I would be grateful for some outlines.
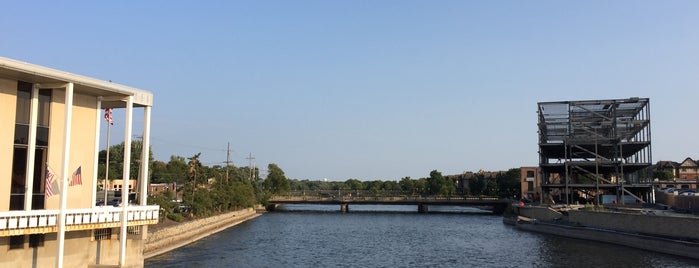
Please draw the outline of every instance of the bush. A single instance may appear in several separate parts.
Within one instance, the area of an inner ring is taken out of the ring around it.
[[[177,222],[182,222],[184,218],[183,217],[181,214],[170,214],[166,217],[169,219]]]

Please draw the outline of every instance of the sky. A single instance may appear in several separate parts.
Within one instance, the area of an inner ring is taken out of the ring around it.
[[[537,165],[537,102],[551,101],[633,98],[650,98],[653,160],[683,161],[686,157],[699,158],[698,117],[699,104],[699,1],[313,1],[8,1],[2,3],[0,56],[148,90],[154,94],[150,143],[156,160],[168,161],[172,155],[190,157],[199,152],[205,165],[224,165],[229,142],[233,166],[247,166],[250,154],[264,175],[269,163],[276,163],[289,178],[316,180],[394,180],[427,177],[433,169],[446,175],[479,170],[498,170]],[[124,112],[117,110],[111,143],[123,142]],[[134,135],[142,130],[142,111],[134,112]]]

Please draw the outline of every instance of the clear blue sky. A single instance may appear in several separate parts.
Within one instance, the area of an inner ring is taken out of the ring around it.
[[[167,161],[171,155],[191,156],[201,151],[204,164],[223,164],[226,145],[230,141],[235,166],[247,165],[246,156],[251,152],[263,171],[269,162],[278,164],[289,178],[343,180],[354,178],[365,180],[397,180],[404,176],[425,177],[434,169],[446,174],[537,165],[536,102],[545,101],[647,97],[651,100],[653,159],[681,161],[687,157],[699,158],[699,1],[398,1],[6,1],[2,4],[0,55],[20,60],[152,91],[155,97],[152,119],[152,143],[156,159]],[[123,111],[115,115],[118,133],[111,143],[118,143],[123,133]],[[142,123],[141,112],[137,111],[135,124],[139,130]]]

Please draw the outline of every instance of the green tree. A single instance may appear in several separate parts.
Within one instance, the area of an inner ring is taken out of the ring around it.
[[[485,177],[481,174],[477,174],[472,178],[470,179],[468,184],[470,191],[471,195],[482,195],[486,186],[486,184]]]
[[[349,190],[363,190],[364,188],[364,184],[360,181],[356,179],[349,179],[343,183]]]
[[[521,192],[521,187],[520,180],[521,170],[518,168],[514,168],[507,171],[507,172],[498,176],[497,177],[498,196],[504,198],[511,198],[518,199]]]
[[[452,195],[455,191],[455,187],[451,181],[444,178],[441,173],[436,170],[430,171],[430,176],[427,180],[427,193],[433,195]]]
[[[271,163],[268,166],[268,177],[264,180],[263,184],[264,188],[268,190],[271,194],[280,194],[288,192],[290,189],[290,185],[289,181],[285,176],[283,170],[275,164]]]
[[[403,177],[399,182],[399,184],[401,188],[401,190],[412,194],[415,194],[415,182],[409,177]]]
[[[671,180],[675,178],[674,177],[672,171],[666,170],[656,170],[652,172],[655,179],[656,178],[661,181]]]
[[[174,156],[174,155],[170,157],[170,161],[167,163],[166,167],[167,173],[163,176],[168,176],[167,181],[171,182],[175,182],[181,185],[183,185],[187,180],[188,175],[187,171],[188,169],[187,164],[184,157],[180,156]]]

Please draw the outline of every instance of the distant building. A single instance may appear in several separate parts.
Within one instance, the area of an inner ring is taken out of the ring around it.
[[[119,180],[114,180],[110,181],[108,190],[121,191],[124,189],[124,180],[118,179]],[[129,192],[134,192],[136,188],[138,181],[133,179],[128,181],[128,188]]]
[[[104,125],[103,108],[125,109],[126,120],[118,123],[118,129],[125,132],[125,147],[130,149],[133,107],[142,107],[144,112],[143,155],[149,155],[150,109],[152,105],[152,94],[146,91],[14,60],[0,57],[0,197],[0,262],[8,267],[38,267],[143,266],[142,250],[148,224],[155,224],[158,220],[158,206],[146,206],[144,187],[139,205],[116,207],[96,207],[97,191],[97,164],[100,136],[100,126]],[[148,166],[145,162],[140,168],[141,174],[148,174]],[[124,162],[127,167],[131,161],[129,153],[125,153]],[[124,170],[122,176],[129,178],[129,170]]]
[[[699,166],[692,158],[688,157],[679,165],[679,180],[686,181],[692,180],[695,181],[699,181]]]
[[[681,163],[670,161],[658,161],[653,167],[654,172],[665,172],[669,174],[672,174],[671,177],[656,177],[653,184],[658,188],[664,189],[665,188],[692,189],[699,189],[699,166],[696,161],[689,157],[688,157]]]
[[[672,176],[669,178],[659,178],[662,179],[674,179],[678,178],[679,174],[679,168],[680,164],[676,162],[672,161],[658,161],[653,167],[653,171],[656,172],[666,172],[670,174]],[[657,176],[656,179],[658,179]]]

